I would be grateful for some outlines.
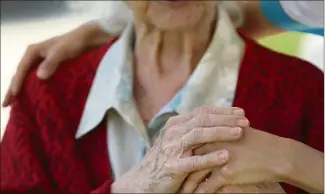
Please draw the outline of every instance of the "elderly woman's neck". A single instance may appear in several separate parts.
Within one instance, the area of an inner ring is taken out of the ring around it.
[[[190,74],[196,66],[209,45],[214,31],[214,21],[208,21],[201,23],[201,25],[191,29],[172,31],[168,31],[160,30],[151,26],[142,24],[136,24],[136,33],[135,56],[137,66],[141,68],[149,68],[153,71],[155,71],[160,74],[168,73],[177,69],[181,70],[185,73]]]

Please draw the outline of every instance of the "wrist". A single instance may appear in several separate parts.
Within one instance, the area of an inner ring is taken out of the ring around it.
[[[280,159],[276,164],[275,168],[273,169],[276,174],[276,175],[279,180],[277,181],[282,181],[288,183],[295,176],[296,170],[294,169],[298,168],[295,166],[297,165],[295,161],[297,160],[296,155],[296,153],[299,153],[297,143],[296,141],[288,138],[283,138],[281,137],[277,143],[281,149],[280,148],[280,153],[279,157]]]
[[[125,190],[120,187],[117,181],[116,181],[112,183],[111,188],[111,194],[120,193],[125,193]]]
[[[283,165],[278,165],[277,170],[277,174],[281,182],[287,183],[302,189],[310,193],[323,193],[324,181],[324,174],[323,176],[324,168],[324,158],[322,153],[298,141],[291,139],[286,138],[282,138],[283,152],[284,156],[282,160]]]
[[[127,178],[122,176],[122,177],[112,183],[111,188],[111,192],[112,194],[117,193],[128,193],[132,192],[132,186],[135,186],[130,182],[129,182]],[[130,188],[129,186],[131,186],[131,190]]]
[[[112,183],[111,188],[111,193],[148,193],[143,187],[147,182],[143,176],[142,172],[139,171],[137,167],[134,167],[127,172],[122,175],[122,176]],[[140,178],[141,182],[138,181]]]
[[[77,31],[77,34],[83,42],[86,48],[90,48],[99,46],[107,43],[114,38],[110,35],[103,31],[101,27],[96,22],[92,22],[92,21],[82,25],[76,29],[74,30]]]

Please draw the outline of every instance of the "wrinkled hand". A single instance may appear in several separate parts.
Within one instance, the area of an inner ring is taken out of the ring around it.
[[[37,44],[33,44],[28,47],[25,53],[18,66],[14,77],[13,77],[8,91],[3,102],[3,107],[9,106],[14,96],[18,94],[27,75],[31,68],[41,62],[37,72],[37,76],[41,79],[46,79],[52,75],[56,70],[62,61],[68,60],[78,56],[87,48],[87,44],[86,35],[80,32],[71,31],[69,33],[46,40]]]
[[[189,173],[209,168],[217,167],[226,163],[228,159],[228,152],[224,150],[214,150],[210,152],[206,152],[199,155],[193,155],[193,149],[205,143],[220,141],[227,141],[236,140],[241,137],[241,127],[247,127],[249,123],[247,119],[243,116],[244,114],[243,110],[236,108],[200,108],[188,114],[175,116],[168,120],[161,134],[156,141],[153,147],[149,150],[140,166],[133,169],[126,173],[112,185],[112,193],[135,193],[139,192],[146,193],[175,193],[179,188]]]
[[[180,192],[185,193],[191,193],[195,192],[200,193],[214,193],[223,186],[227,185],[248,184],[271,182],[281,182],[282,169],[285,169],[287,164],[287,154],[283,148],[282,138],[268,133],[250,128],[244,129],[244,135],[240,140],[232,142],[218,142],[206,144],[198,148],[194,151],[196,155],[200,155],[210,153],[214,150],[227,150],[230,154],[230,159],[224,166],[196,172],[188,176],[181,189]]]

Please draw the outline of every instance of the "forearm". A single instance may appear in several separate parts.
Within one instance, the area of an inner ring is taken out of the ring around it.
[[[116,35],[109,34],[109,33],[102,29],[101,25],[95,20],[86,23],[65,34],[61,35],[63,36],[70,37],[79,37],[80,40],[84,46],[84,48],[93,48],[107,43],[114,39]]]
[[[290,169],[284,170],[285,174],[283,176],[285,182],[295,186],[311,193],[324,193],[324,155],[323,153],[304,144],[297,141],[291,140],[286,140],[287,142],[288,151],[290,158]]]
[[[84,36],[87,43],[88,47],[96,47],[107,43],[116,37],[116,35],[111,34],[105,31],[100,25],[100,24],[95,21],[92,21],[82,25],[74,30],[77,33],[83,33]]]

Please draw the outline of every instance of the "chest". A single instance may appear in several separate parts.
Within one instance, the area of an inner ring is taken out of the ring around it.
[[[51,114],[48,113],[40,114],[38,120],[41,130],[42,139],[47,140],[44,144],[45,157],[48,162],[50,173],[53,174],[56,180],[62,187],[73,182],[79,182],[94,188],[100,185],[106,180],[112,178],[112,167],[108,145],[112,142],[107,142],[107,132],[110,130],[104,122],[80,139],[76,140],[74,136],[79,123],[78,119],[82,112],[82,108],[76,110],[75,107],[83,107],[83,105],[74,103],[78,101],[71,101],[70,106],[61,106],[63,101],[53,101],[46,110],[51,110]],[[303,117],[301,111],[303,105],[300,92],[294,89],[279,90],[274,82],[260,80],[259,82],[242,81],[238,83],[233,105],[244,109],[252,127],[258,129],[280,136],[301,140],[303,135]],[[161,102],[160,107],[156,109],[161,108],[165,103]],[[44,110],[39,110],[40,113]],[[171,98],[174,96],[170,94]],[[125,147],[122,149],[129,149]],[[143,104],[146,104],[144,100]]]
[[[304,114],[301,110],[303,110],[303,104],[302,91],[293,87],[285,87],[281,89],[283,87],[276,87],[279,83],[275,81],[265,81],[261,80],[261,82],[255,82],[247,83],[239,82],[233,104],[234,107],[240,107],[244,109],[246,117],[249,119],[252,127],[261,130],[280,136],[300,140],[303,138]]]
[[[150,84],[135,84],[134,89],[134,94],[133,94],[137,108],[142,119],[145,125],[148,125],[151,119],[163,108],[167,105],[171,103],[175,97],[180,91],[183,86],[185,81],[183,82],[178,82],[178,84],[172,83],[168,79],[155,85]]]

